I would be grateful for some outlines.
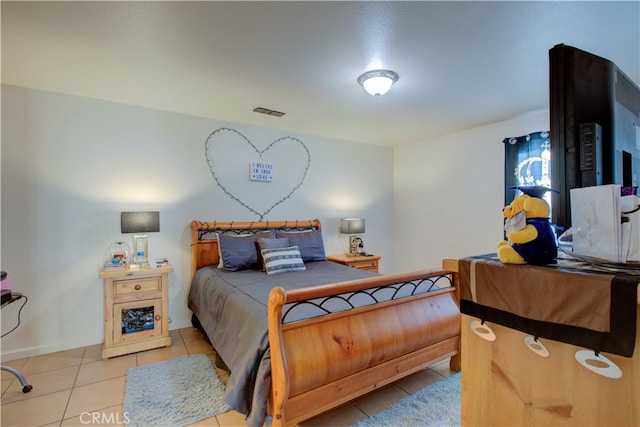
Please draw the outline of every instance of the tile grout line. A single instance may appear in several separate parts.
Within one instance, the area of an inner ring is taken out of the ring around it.
[[[65,419],[66,419],[65,416],[69,407],[69,405],[73,391],[76,385],[81,368],[83,364],[84,358],[87,353],[87,348],[85,345],[82,356],[80,359],[80,363],[78,365],[75,377],[71,386],[70,392],[66,402],[65,407],[62,413],[62,418],[59,420],[60,426]]]

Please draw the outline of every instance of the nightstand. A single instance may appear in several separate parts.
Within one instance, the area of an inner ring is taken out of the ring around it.
[[[105,312],[105,337],[102,355],[103,359],[145,350],[172,345],[168,327],[168,274],[174,269],[169,265],[155,268],[148,268],[132,271],[128,268],[117,270],[103,269],[98,276],[104,280]]]
[[[378,272],[378,264],[381,257],[376,255],[368,256],[351,256],[343,254],[337,255],[331,255],[327,256],[327,260],[341,264],[351,267],[369,271]]]

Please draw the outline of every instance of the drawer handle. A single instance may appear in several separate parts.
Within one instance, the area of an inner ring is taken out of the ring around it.
[[[136,284],[135,286],[135,290],[139,290],[141,289],[141,285],[140,284]]]
[[[156,321],[160,321],[161,317],[158,313],[155,317],[155,319]]]

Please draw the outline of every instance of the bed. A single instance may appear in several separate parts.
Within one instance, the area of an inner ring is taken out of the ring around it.
[[[248,426],[261,426],[269,416],[273,426],[293,425],[329,410],[399,379],[447,359],[454,370],[460,370],[460,318],[457,272],[440,268],[385,275],[348,267],[325,260],[320,220],[300,221],[224,222],[192,221],[192,279],[187,305],[193,313],[194,326],[201,328],[230,372],[225,391],[225,401],[234,409],[246,415]]]

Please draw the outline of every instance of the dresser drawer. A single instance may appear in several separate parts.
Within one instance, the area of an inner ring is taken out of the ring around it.
[[[114,281],[114,296],[118,296],[129,295],[139,293],[152,292],[161,291],[161,277],[153,277],[149,278],[145,278]]]

